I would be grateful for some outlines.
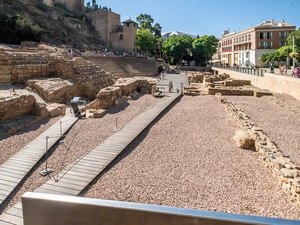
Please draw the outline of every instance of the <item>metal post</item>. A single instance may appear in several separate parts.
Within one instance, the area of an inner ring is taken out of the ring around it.
[[[115,119],[115,131],[118,131],[118,125],[117,116]]]
[[[185,94],[184,93],[183,83],[181,83],[181,95]]]
[[[295,40],[294,36],[292,36],[293,44],[293,55],[295,50],[295,48],[294,50]],[[294,54],[293,57],[293,71],[295,68],[295,63]]]
[[[48,142],[49,136],[47,136],[45,137],[46,141],[46,147],[45,151],[46,161],[46,172],[47,170],[48,166],[47,168],[47,163],[48,153],[47,155],[48,149]]]
[[[53,170],[49,168],[48,167],[47,158],[48,160],[48,142],[49,136],[46,136],[45,139],[46,139],[46,143],[45,156],[46,157],[45,162],[45,168],[46,166],[45,170],[44,170],[41,172],[39,173],[43,176],[45,176],[51,173],[52,171],[53,173]]]
[[[62,121],[60,121],[60,136],[62,136]]]

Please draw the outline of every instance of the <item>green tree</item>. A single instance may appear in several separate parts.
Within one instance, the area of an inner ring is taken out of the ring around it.
[[[150,15],[146,14],[141,14],[136,18],[136,21],[139,25],[139,29],[148,29],[152,32],[153,31],[153,27],[152,24],[154,21],[154,20]]]
[[[147,29],[151,31],[156,37],[161,37],[161,32],[162,28],[159,23],[155,23],[153,26],[154,20],[150,15],[146,14],[140,14],[136,19],[136,21],[138,24],[139,29]]]
[[[206,36],[202,36],[194,40],[192,44],[193,48],[193,51],[197,54],[205,58],[205,62],[206,62],[211,59],[213,55],[217,52],[218,44],[219,41],[218,40],[215,36],[210,36],[204,35]]]
[[[24,19],[18,14],[11,15],[5,14],[7,15],[0,14],[0,42],[11,44],[19,44],[23,41],[40,41],[41,39],[42,34],[42,30],[38,25],[34,24],[33,23],[29,18],[24,18]]]
[[[156,46],[157,40],[153,34],[147,29],[139,29],[137,33],[137,46],[138,50],[139,50],[144,53],[154,53]]]
[[[178,64],[178,65],[182,62],[183,58],[187,56],[191,53],[193,38],[187,35],[183,35],[185,36],[172,36],[166,40],[162,43],[162,47],[163,51],[166,55],[169,62],[173,64]]]
[[[266,64],[269,65],[269,61],[270,63],[269,58],[269,53],[263,53],[260,58],[260,61],[264,63],[268,63]]]

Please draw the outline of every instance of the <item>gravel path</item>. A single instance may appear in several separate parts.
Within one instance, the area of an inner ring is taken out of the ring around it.
[[[136,139],[100,177],[84,195],[87,197],[172,206],[263,216],[296,219],[300,219],[300,209],[292,205],[276,181],[255,152],[237,148],[233,138],[234,133],[239,128],[225,111],[224,106],[217,101],[214,96],[203,96],[191,97],[185,96],[172,109],[151,127],[145,130],[141,136]],[[265,102],[253,97],[249,98],[232,97],[235,99],[240,99],[240,103],[244,102],[243,106],[248,105],[245,101],[255,102],[255,107],[249,106],[251,112],[263,107]],[[274,117],[276,113],[267,115],[270,120]]]
[[[140,95],[137,100],[130,100],[122,105],[113,107],[108,110],[106,115],[102,119],[84,118],[80,119],[72,128],[64,139],[65,140],[64,144],[57,145],[51,149],[50,157],[48,159],[48,168],[54,169],[54,173],[50,175],[53,176],[67,165],[77,159],[96,146],[114,132],[116,124],[115,122],[117,118],[119,128],[123,126],[132,119],[143,111],[148,104],[149,107],[159,100],[150,95]],[[45,162],[43,162],[38,165],[36,169],[29,177],[15,196],[10,202],[7,208],[15,204],[20,201],[22,195],[27,191],[33,191],[51,178],[47,177],[41,177],[40,172],[45,169]],[[16,137],[12,136],[12,141],[8,140],[4,140],[0,141],[1,149],[3,141],[11,144],[12,145],[7,144],[5,153],[13,150],[15,147],[20,145],[20,140],[27,139],[27,135],[31,136],[25,132]],[[58,121],[56,126],[59,126]]]
[[[299,153],[300,145],[300,114],[298,115],[285,109],[283,104],[282,107],[280,107],[271,103],[263,98],[257,98],[242,96],[232,96],[227,98],[228,100],[236,103],[239,107],[243,109],[246,114],[249,115],[251,120],[258,124],[269,137],[274,141],[283,152],[290,156],[290,158],[295,164],[300,166],[300,157]],[[295,102],[295,100],[291,99],[284,95],[277,95],[277,99],[285,99],[285,101],[289,101],[295,106],[300,106],[299,102]]]

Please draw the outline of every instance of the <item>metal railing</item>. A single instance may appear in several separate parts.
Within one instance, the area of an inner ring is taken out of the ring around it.
[[[106,200],[67,196],[26,192],[22,197],[23,215],[24,225],[41,224],[55,225],[60,224],[99,224],[99,220],[103,224],[115,225],[124,224],[139,225],[143,224],[152,225],[163,224],[167,225],[182,224],[192,224],[196,225],[207,224],[223,224],[231,225],[254,224],[278,224],[282,225],[284,224],[295,225],[300,223],[300,220],[293,220],[265,217],[211,211],[172,207],[128,202]]]
[[[219,69],[217,68],[228,70],[237,72],[242,73],[258,76],[264,77],[264,73],[265,73],[267,69],[263,68],[265,69],[254,68],[240,67],[232,67],[228,66],[224,67],[213,66],[212,69]]]

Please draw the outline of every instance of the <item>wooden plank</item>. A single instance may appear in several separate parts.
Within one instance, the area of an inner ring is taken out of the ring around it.
[[[75,196],[79,194],[80,191],[65,187],[60,187],[58,186],[45,183],[45,184],[41,186],[42,189],[49,190],[64,194],[65,195],[75,195]]]
[[[10,208],[6,211],[7,214],[14,215],[19,217],[23,217],[23,213],[22,210],[23,209],[17,208],[14,206]]]
[[[52,180],[51,182],[49,181],[45,184],[54,185],[59,187],[63,187],[76,190],[80,192],[81,190],[82,192],[82,185],[73,184],[69,183],[59,182],[61,181],[57,182],[56,182]]]
[[[17,165],[14,163],[9,163],[7,160],[3,165],[2,163],[1,170],[3,167],[3,169],[7,168],[5,169],[9,169],[21,172],[21,173],[26,172],[27,172],[33,167],[29,165]]]
[[[35,160],[27,161],[22,161],[13,157],[14,158],[12,158],[4,163],[10,165],[15,165],[19,167],[19,165],[25,166],[29,166],[27,165],[32,166],[34,162],[35,165],[36,161]]]
[[[53,194],[63,195],[67,195],[68,194],[64,194],[60,192],[52,190],[45,189],[41,187],[40,187],[35,190],[33,191],[37,193]]]
[[[9,176],[5,175],[1,175],[1,180],[14,182],[17,183],[21,181],[21,179],[20,178],[16,178]]]
[[[0,194],[3,195],[8,196],[11,192],[13,190],[13,186],[12,188],[9,189],[11,190],[4,190],[0,189]],[[4,186],[4,185],[3,184],[3,186]],[[7,187],[7,186],[6,185],[6,187]],[[1,188],[2,188],[2,187],[1,186]]]
[[[85,170],[80,171],[82,172],[78,172],[70,170],[66,172],[68,175],[71,175],[82,178],[89,178],[86,180],[90,180],[94,178],[95,176],[96,175],[92,174],[85,173]],[[64,171],[61,172],[64,173]]]
[[[1,215],[0,217],[0,225],[14,225],[12,223],[6,222],[2,220],[1,219]]]
[[[6,213],[2,213],[0,216],[0,221],[2,221],[13,224],[19,225],[23,224],[23,218],[13,215],[8,214]]]
[[[2,178],[2,176],[10,176],[16,178],[20,178],[20,179],[24,177],[24,175],[15,173],[13,173],[5,171],[0,171],[0,178]]]
[[[0,172],[3,171],[3,172],[7,172],[12,173],[24,175],[22,174],[26,173],[28,172],[21,169],[19,171],[18,168],[12,168],[1,166],[0,167]]]
[[[18,182],[9,181],[1,180],[0,180],[0,187],[3,188],[1,187],[2,185],[5,186],[3,185],[8,186],[15,187],[17,183],[18,185]]]
[[[15,187],[15,186],[8,185],[4,185],[4,184],[0,186],[0,192],[4,194],[8,192],[7,191],[11,192]]]
[[[57,183],[63,183],[67,184],[76,185],[81,188],[84,187],[90,183],[85,181],[80,181],[69,178],[62,176],[61,178],[59,175],[58,179],[59,179]],[[49,180],[47,183],[50,182]]]
[[[60,172],[59,177],[63,175],[63,179],[67,178],[77,181],[82,181],[88,183],[91,181],[90,178],[85,177],[75,176],[71,174],[65,173],[67,174],[63,174],[61,173]]]
[[[7,197],[8,196],[0,193],[0,201],[4,201]]]

